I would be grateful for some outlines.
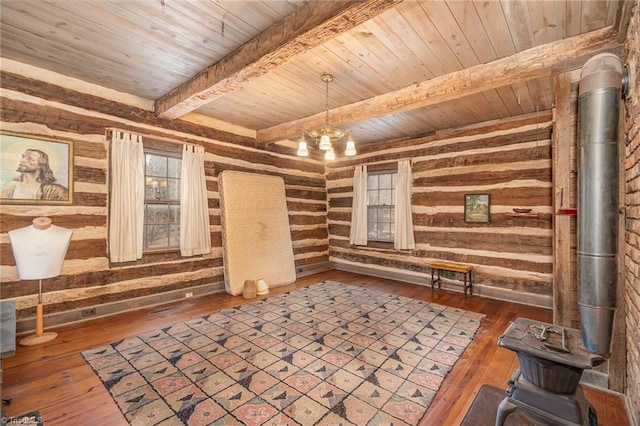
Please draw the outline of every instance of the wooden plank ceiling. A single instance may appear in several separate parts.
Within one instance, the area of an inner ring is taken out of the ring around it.
[[[553,73],[580,67],[585,59],[600,51],[622,51],[615,30],[620,26],[622,3],[612,0],[590,1],[562,0],[445,1],[371,0],[344,2],[293,0],[282,1],[136,0],[56,0],[42,1],[2,0],[0,7],[0,43],[2,57],[49,70],[155,102],[157,115],[173,119],[196,113],[256,131],[257,145],[271,150],[274,143],[289,146],[304,131],[324,123],[325,87],[320,74],[331,73],[336,78],[330,85],[330,124],[352,130],[358,144],[385,142],[491,120],[550,109],[553,102]]]

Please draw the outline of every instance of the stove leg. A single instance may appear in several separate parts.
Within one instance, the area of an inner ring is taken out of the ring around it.
[[[507,417],[517,409],[516,405],[510,402],[508,397],[505,397],[500,403],[498,407],[496,419],[495,426],[503,426],[504,423]]]
[[[589,402],[588,404],[588,411],[589,425],[592,426],[598,426],[597,414],[595,409]]]

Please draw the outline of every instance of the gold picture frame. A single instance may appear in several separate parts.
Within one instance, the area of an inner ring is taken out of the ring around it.
[[[40,204],[44,205],[73,204],[73,146],[72,142],[35,136],[6,133],[0,133],[0,151],[2,155],[0,159],[0,204]]]
[[[490,194],[465,194],[464,199],[464,220],[468,223],[490,223]]]

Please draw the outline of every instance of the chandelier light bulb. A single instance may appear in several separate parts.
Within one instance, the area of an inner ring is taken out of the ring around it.
[[[346,144],[345,155],[346,156],[353,156],[357,154],[356,148],[355,147],[355,143],[352,137],[350,135],[349,138]]]
[[[325,132],[320,138],[319,149],[324,150],[328,150],[332,148],[332,146],[330,138]]]
[[[333,149],[334,148],[329,148],[325,153],[324,159],[327,160],[332,161],[330,160],[335,160],[335,153]]]
[[[309,155],[309,153],[307,143],[304,139],[300,139],[297,152],[297,156],[304,157],[310,156]]]

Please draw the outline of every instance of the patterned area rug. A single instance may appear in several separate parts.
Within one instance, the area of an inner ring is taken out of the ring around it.
[[[99,376],[129,422],[136,425],[415,425],[422,418],[447,374],[472,340],[484,315],[331,281],[326,281],[308,287],[245,304],[201,318],[83,352],[84,357]]]

